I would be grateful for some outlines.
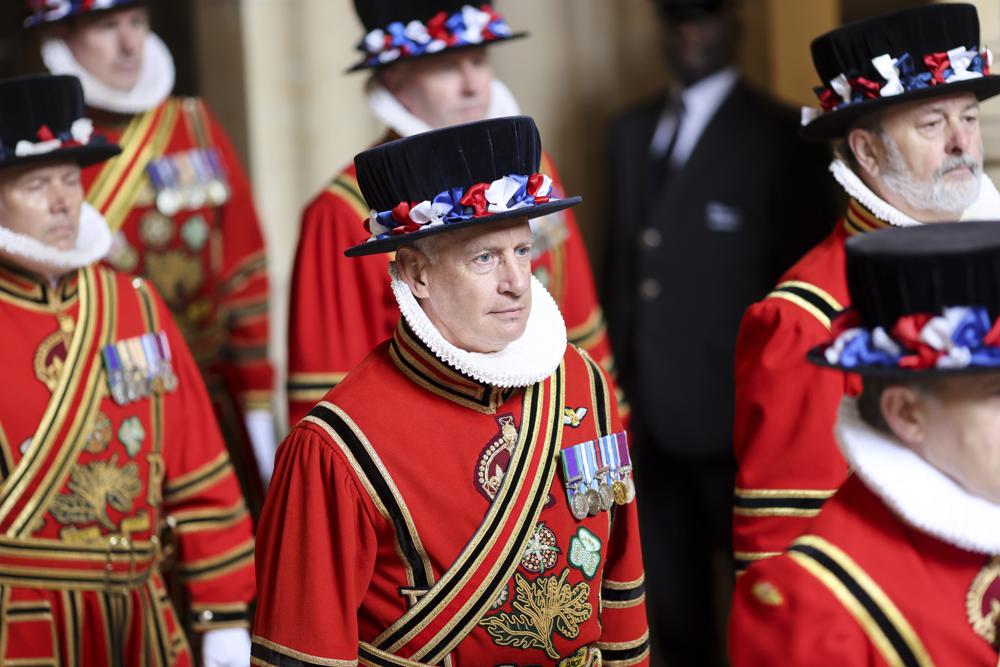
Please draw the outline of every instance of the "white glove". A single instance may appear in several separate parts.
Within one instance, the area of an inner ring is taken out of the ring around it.
[[[273,472],[274,458],[277,444],[276,426],[273,414],[267,410],[249,410],[245,416],[245,425],[263,483],[266,489]]]
[[[245,667],[250,663],[251,649],[251,639],[248,631],[243,628],[223,628],[206,631],[203,636],[202,647],[202,656],[205,667]]]

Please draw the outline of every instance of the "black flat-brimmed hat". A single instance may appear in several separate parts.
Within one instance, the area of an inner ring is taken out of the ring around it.
[[[0,81],[0,169],[47,161],[70,161],[85,166],[110,158],[120,152],[119,146],[94,133],[91,121],[84,117],[84,97],[81,83],[76,77],[65,75],[37,75]]]
[[[24,21],[25,27],[34,28],[67,20],[82,15],[114,10],[134,5],[146,4],[146,0],[26,0],[27,10],[27,15]]]
[[[803,108],[802,137],[809,140],[829,140],[841,137],[861,116],[894,104],[962,92],[972,92],[981,100],[1000,93],[1000,76],[990,74],[992,55],[981,43],[978,14],[974,6],[967,4],[931,4],[849,24],[814,39],[811,47],[814,64],[823,84],[816,89],[821,109]]]
[[[513,32],[502,15],[495,10],[492,2],[478,2],[474,5],[467,0],[354,0],[356,12],[365,29],[365,35],[356,48],[364,54],[362,60],[351,67],[348,72],[383,67],[399,61],[415,59],[454,50],[497,44],[526,36],[527,32]]]
[[[1000,221],[942,223],[876,231],[849,239],[846,245],[847,277],[852,307],[834,319],[832,341],[809,352],[812,363],[870,376],[899,379],[981,372],[1000,372]]]
[[[536,218],[573,206],[582,201],[579,196],[560,198],[553,191],[551,177],[538,173],[542,147],[537,127],[531,117],[518,116],[475,122],[432,131],[383,144],[358,154],[355,158],[358,184],[372,212],[366,224],[370,239],[346,250],[346,256],[359,256],[393,251],[402,245],[443,232],[521,217]]]

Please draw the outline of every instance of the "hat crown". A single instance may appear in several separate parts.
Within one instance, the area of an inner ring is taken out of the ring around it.
[[[812,42],[811,49],[814,65],[823,83],[827,84],[841,74],[862,76],[872,81],[880,81],[881,77],[871,60],[886,53],[895,59],[907,52],[920,63],[926,55],[945,52],[958,47],[981,48],[979,19],[976,8],[969,4],[933,4],[904,10],[848,24],[820,36]]]
[[[846,245],[848,287],[852,305],[866,328],[883,327],[888,330],[903,316],[919,314],[939,314],[946,308],[961,306],[985,307],[991,321],[1000,316],[1000,222],[955,222],[876,231],[850,239]]]
[[[400,22],[405,24],[415,20],[425,23],[437,14],[443,12],[449,15],[462,10],[463,6],[470,5],[478,8],[484,5],[492,6],[492,2],[486,2],[466,0],[354,0],[355,10],[366,31],[385,28],[392,23]]]
[[[489,183],[512,174],[530,175],[538,171],[541,154],[541,141],[535,122],[527,115],[474,122],[441,129],[386,143],[358,154],[355,158],[359,186],[369,207],[376,211],[389,210],[401,202],[419,202],[432,199],[441,192],[455,188],[464,189],[478,183]]]
[[[144,0],[25,0],[27,15],[24,22],[26,27],[34,27],[57,22],[86,13],[104,11],[121,8],[146,1]]]
[[[84,116],[84,98],[82,86],[76,77],[65,75],[54,76],[42,75],[16,78],[0,81],[0,146],[12,150],[19,141],[40,142],[39,132],[44,126],[54,135],[70,132],[73,123]]]

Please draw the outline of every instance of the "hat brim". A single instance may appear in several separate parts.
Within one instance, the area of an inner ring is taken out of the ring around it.
[[[477,226],[482,226],[520,217],[531,219],[551,214],[579,204],[583,199],[579,195],[551,201],[547,203],[512,210],[453,223],[435,226],[428,229],[363,243],[349,248],[343,253],[349,257],[354,257],[391,252],[414,241],[442,233]]]
[[[830,363],[825,357],[824,352],[830,345],[824,344],[811,349],[807,356],[807,360],[814,365],[871,378],[897,380],[903,381],[942,377],[963,376],[990,373],[1000,373],[1000,367],[980,366],[969,366],[962,368],[943,368],[909,369],[883,366],[849,367]]]
[[[8,160],[0,160],[0,169],[33,165],[45,162],[74,162],[83,167],[104,161],[121,153],[121,148],[116,144],[107,144],[78,146],[32,155],[16,156]]]
[[[980,101],[1000,94],[1000,75],[988,75],[983,77],[915,90],[898,95],[883,97],[849,105],[823,114],[800,129],[800,136],[807,141],[829,141],[841,138],[858,119],[865,115],[894,105],[964,92],[974,92]]]
[[[458,51],[491,46],[500,44],[522,38],[527,37],[529,33],[525,31],[513,33],[508,36],[493,39],[479,43],[450,47],[431,53],[425,53],[413,56],[408,56],[384,63],[375,63],[369,64],[365,61],[360,62],[346,70],[346,74],[366,70],[372,70],[384,68],[400,62],[408,62],[420,59]]]

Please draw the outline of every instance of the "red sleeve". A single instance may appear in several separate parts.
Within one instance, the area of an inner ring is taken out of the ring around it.
[[[592,266],[573,209],[566,209],[556,215],[563,215],[566,236],[562,244],[539,258],[538,264],[545,267],[554,283],[550,283],[549,289],[558,303],[566,324],[569,342],[583,349],[614,377],[614,362],[603,313],[597,293]],[[541,170],[553,179],[553,189],[557,196],[567,196],[557,169],[550,156],[544,154]],[[623,420],[628,424],[629,408],[620,389],[613,383]],[[561,264],[561,269],[553,268]]]
[[[288,395],[289,423],[294,424],[379,343],[390,335],[399,317],[398,310],[389,287],[388,257],[382,254],[347,259],[343,254],[345,249],[362,241],[365,237],[361,204],[351,199],[354,195],[341,188],[332,188],[319,196],[304,212],[291,285],[288,332]]]
[[[631,503],[616,507],[608,545],[606,565],[603,575],[601,595],[602,605],[601,613],[602,633],[598,646],[602,652],[602,664],[614,667],[623,667],[633,665],[645,666],[649,664],[649,633],[645,606],[644,575],[636,499]],[[623,430],[617,407],[616,401],[612,400],[612,427],[616,432]]]
[[[830,667],[836,665],[849,665],[853,667],[882,667],[885,663],[858,623],[826,586],[787,556],[783,555],[755,565],[739,578],[734,593],[729,624],[729,651],[731,667]]]
[[[229,381],[235,388],[244,410],[261,409],[272,410],[271,395],[273,390],[274,372],[268,358],[269,323],[268,312],[269,289],[264,239],[253,201],[249,181],[242,164],[223,129],[201,101],[203,116],[207,119],[213,142],[223,160],[231,192],[229,200],[219,210],[221,234],[220,263],[220,305],[225,314],[228,333],[225,372]]]
[[[253,562],[254,550],[251,521],[198,368],[163,302],[156,296],[159,322],[168,337],[174,370],[178,379],[177,390],[167,394],[164,403],[164,462],[163,513],[176,534],[177,570],[190,599],[195,630],[206,630],[220,627],[248,625],[247,611],[255,593]]]
[[[822,504],[847,478],[847,466],[834,440],[833,430],[837,408],[845,391],[845,374],[808,364],[806,352],[829,338],[829,332],[818,320],[794,303],[772,297],[751,306],[743,319],[736,346],[734,449],[738,466],[735,495],[733,543],[738,568],[783,551],[803,530]]]
[[[299,664],[294,658],[312,664],[345,664],[357,660],[359,640],[357,614],[367,590],[376,559],[376,537],[373,525],[373,511],[348,466],[327,440],[309,423],[300,423],[278,449],[274,474],[258,528],[258,603],[253,632],[253,656],[268,665]]]

